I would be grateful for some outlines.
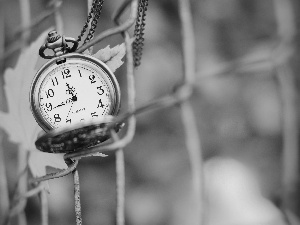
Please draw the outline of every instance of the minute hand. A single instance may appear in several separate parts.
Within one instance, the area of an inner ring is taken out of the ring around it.
[[[72,109],[73,104],[74,102],[72,100],[72,103],[68,113],[66,119],[67,120],[69,116]]]

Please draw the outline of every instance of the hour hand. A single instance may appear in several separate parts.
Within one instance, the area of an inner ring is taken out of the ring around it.
[[[73,92],[75,92],[75,88],[74,87],[70,87],[70,86],[67,82],[66,85],[68,89],[66,90],[67,94],[71,94],[72,96],[71,100],[74,102],[75,101],[77,101],[77,97],[75,93]]]
[[[53,108],[54,109],[58,107],[60,107],[66,104],[63,102],[62,103],[58,105]]]

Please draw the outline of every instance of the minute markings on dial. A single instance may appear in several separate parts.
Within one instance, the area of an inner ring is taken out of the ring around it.
[[[67,115],[67,119],[66,117],[67,120],[72,109],[74,101],[73,103],[72,101],[72,104]]]
[[[96,118],[96,116],[106,115],[111,112],[111,107],[114,95],[112,88],[114,89],[114,85],[110,79],[105,73],[106,72],[96,70],[92,67],[86,67],[76,64],[71,64],[67,66],[63,65],[49,73],[48,79],[42,84],[41,101],[43,104],[42,109],[44,117],[52,127],[56,128],[72,123],[80,122],[81,118],[87,120]],[[51,109],[49,103],[53,104]],[[85,106],[86,110],[80,110],[84,108]],[[55,121],[54,114],[57,119]],[[73,103],[71,105],[67,103]]]

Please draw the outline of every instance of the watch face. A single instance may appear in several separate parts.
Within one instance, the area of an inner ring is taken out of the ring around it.
[[[82,122],[88,122],[94,119],[101,119],[103,116],[115,114],[118,107],[119,95],[118,85],[115,80],[113,75],[102,62],[98,61],[91,57],[73,53],[71,58],[66,58],[66,62],[58,65],[55,62],[46,68],[44,68],[38,74],[32,88],[31,96],[35,116],[37,120],[44,129],[48,130]]]

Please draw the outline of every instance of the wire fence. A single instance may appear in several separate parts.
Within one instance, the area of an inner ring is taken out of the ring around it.
[[[259,59],[242,58],[236,61],[227,63],[222,70],[212,74],[203,74],[200,78],[195,76],[196,71],[195,40],[190,2],[189,0],[178,0],[178,10],[181,29],[183,62],[182,83],[174,92],[139,107],[135,105],[136,93],[131,38],[128,30],[136,21],[138,5],[138,0],[125,0],[114,13],[113,19],[117,26],[102,32],[76,51],[81,53],[104,39],[117,34],[122,34],[126,48],[126,72],[128,100],[127,112],[116,117],[114,124],[110,126],[112,141],[77,152],[67,153],[64,158],[68,164],[68,169],[37,178],[32,178],[29,182],[36,185],[33,189],[27,190],[28,179],[27,172],[28,155],[19,150],[18,160],[18,168],[19,178],[11,202],[8,198],[8,193],[1,194],[1,211],[6,212],[4,216],[3,225],[8,225],[12,217],[17,216],[19,225],[26,225],[25,207],[28,198],[33,196],[40,195],[41,201],[41,225],[48,225],[48,211],[47,194],[39,183],[47,180],[61,177],[72,173],[74,177],[74,188],[76,224],[82,224],[80,200],[80,185],[78,172],[76,168],[80,157],[89,155],[99,152],[116,152],[116,167],[117,199],[116,220],[118,225],[125,225],[124,207],[125,203],[125,175],[124,148],[134,139],[136,127],[136,115],[141,113],[170,107],[179,106],[182,124],[185,135],[185,145],[189,156],[194,194],[196,201],[194,212],[197,217],[197,224],[204,224],[204,215],[203,163],[201,141],[191,100],[194,90],[198,88],[197,83],[232,73],[237,73],[244,71],[257,70],[257,67],[275,70],[281,91],[283,118],[283,129],[282,182],[283,187],[282,198],[282,211],[286,216],[289,223],[293,225],[286,210],[296,211],[293,203],[294,191],[297,187],[298,173],[298,133],[297,122],[296,97],[297,93],[291,68],[290,61],[295,54],[292,47],[296,31],[294,17],[286,18],[285,14],[293,15],[292,3],[288,0],[274,0],[275,11],[278,34],[278,39],[276,45],[265,58]],[[53,0],[50,9],[41,13],[38,17],[30,20],[30,0],[19,0],[22,25],[16,31],[21,34],[21,41],[19,45],[10,45],[1,57],[1,61],[20,48],[24,48],[29,43],[30,31],[34,27],[54,14],[57,32],[63,34],[63,25],[60,13],[61,0]],[[121,137],[112,129],[114,125],[125,121],[127,125],[125,135]],[[119,19],[129,7],[131,13],[122,24]],[[4,168],[0,169],[1,185],[7,185],[2,172]],[[5,166],[4,161],[0,166]],[[3,154],[1,149],[0,154]]]

